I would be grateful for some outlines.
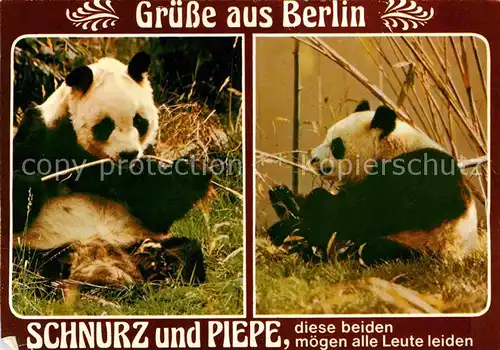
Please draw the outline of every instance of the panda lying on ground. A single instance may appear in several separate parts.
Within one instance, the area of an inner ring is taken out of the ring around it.
[[[348,252],[357,255],[367,264],[396,259],[406,259],[422,254],[434,254],[447,258],[462,259],[477,246],[477,216],[474,202],[454,159],[442,147],[404,121],[397,119],[395,112],[387,107],[383,106],[370,112],[368,102],[362,102],[354,113],[331,127],[328,132],[325,141],[311,152],[310,165],[328,180],[341,180],[339,192],[334,195],[322,188],[315,189],[306,197],[296,196],[285,186],[277,187],[270,191],[271,202],[280,220],[267,230],[274,244],[279,245],[290,235],[304,237],[309,247],[316,246],[324,252],[328,249],[331,237],[335,233],[335,242],[350,242],[354,244]]]
[[[153,99],[153,92],[146,75],[151,60],[146,53],[137,53],[127,66],[112,58],[105,58],[92,65],[77,68],[68,75],[65,82],[40,106],[27,110],[13,141],[13,199],[14,261],[28,249],[30,260],[36,261],[37,272],[52,280],[67,280],[106,285],[125,285],[171,278],[196,283],[205,282],[205,271],[202,251],[196,240],[168,236],[171,225],[186,214],[196,203],[208,194],[211,175],[181,159],[167,166],[149,158],[140,159],[156,139],[158,126],[158,114]],[[106,158],[114,161],[84,169],[58,179],[42,182],[39,169],[49,166],[54,172]]]

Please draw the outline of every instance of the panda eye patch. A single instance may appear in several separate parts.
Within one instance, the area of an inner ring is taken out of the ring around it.
[[[115,127],[115,123],[110,117],[106,117],[103,119],[97,124],[92,128],[92,131],[95,139],[99,141],[106,141],[109,137],[113,131]]]
[[[331,143],[331,151],[334,158],[339,159],[343,159],[345,155],[345,146],[342,139],[340,138],[335,138]]]
[[[136,114],[133,121],[134,127],[138,130],[139,134],[141,137],[145,135],[147,133],[149,125],[149,123],[146,119],[142,117],[138,114]]]

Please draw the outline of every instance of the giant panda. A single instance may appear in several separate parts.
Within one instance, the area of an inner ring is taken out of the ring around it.
[[[135,55],[126,66],[114,58],[104,58],[93,64],[76,68],[68,74],[63,84],[42,104],[26,111],[13,139],[13,187],[12,191],[13,257],[15,264],[30,262],[37,273],[51,281],[67,281],[97,285],[131,285],[148,281],[176,280],[195,284],[204,282],[206,277],[202,249],[197,241],[183,237],[172,237],[169,231],[172,224],[186,215],[191,208],[209,194],[211,173],[184,159],[179,159],[168,165],[144,156],[155,142],[158,128],[158,114],[153,98],[153,92],[147,76],[150,56],[142,52]],[[49,168],[54,172],[91,162],[106,159],[110,161],[46,181],[42,181],[42,172]]]
[[[316,188],[306,196],[296,196],[285,186],[277,186],[270,191],[271,202],[280,220],[267,230],[274,244],[281,245],[289,235],[304,237],[308,247],[316,247],[323,251],[336,246],[332,242],[341,242],[342,250],[354,255],[367,264],[400,259],[409,259],[424,255],[434,255],[449,259],[462,259],[478,246],[477,219],[475,203],[454,158],[441,146],[408,123],[398,118],[392,109],[382,105],[373,112],[364,100],[352,114],[332,126],[328,131],[325,140],[310,152],[309,165],[326,180],[335,183],[337,190],[334,194],[322,188]]]

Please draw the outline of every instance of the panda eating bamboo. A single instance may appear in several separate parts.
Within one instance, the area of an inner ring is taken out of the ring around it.
[[[41,105],[27,110],[13,140],[13,258],[18,264],[25,251],[31,252],[29,260],[36,260],[37,272],[51,280],[65,280],[104,285],[127,285],[150,281],[160,281],[170,278],[195,283],[205,282],[205,270],[202,250],[197,241],[183,237],[172,237],[168,231],[175,221],[184,217],[195,204],[208,195],[211,175],[180,158],[168,166],[150,158],[141,158],[154,144],[158,129],[158,112],[153,100],[153,91],[146,75],[151,59],[146,53],[137,53],[127,65],[112,58],[104,58],[93,64],[77,68],[70,73],[63,84]],[[37,166],[43,163],[50,165],[55,172],[77,165],[105,159],[112,161],[47,181],[43,182]]]
[[[311,151],[309,165],[326,179],[340,183],[339,192],[334,195],[322,188],[315,189],[306,196],[296,196],[285,186],[278,186],[270,191],[271,202],[280,220],[267,230],[274,244],[281,245],[290,236],[304,237],[309,247],[318,247],[324,252],[332,248],[332,240],[351,244],[344,244],[343,249],[355,255],[367,264],[431,254],[453,259],[461,259],[478,247],[477,215],[474,201],[454,158],[438,144],[406,122],[398,119],[395,112],[388,107],[382,106],[375,111],[370,110],[368,103],[364,101],[357,108],[355,112],[331,127],[323,143]]]

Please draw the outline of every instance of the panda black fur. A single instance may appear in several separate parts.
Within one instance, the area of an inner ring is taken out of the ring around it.
[[[65,83],[52,94],[44,104],[26,111],[13,140],[13,202],[14,260],[19,252],[28,249],[33,254],[41,275],[53,279],[65,279],[96,284],[119,285],[133,284],[148,280],[161,280],[180,277],[183,281],[198,283],[205,281],[205,270],[202,251],[196,240],[168,235],[171,225],[186,214],[200,200],[208,196],[211,175],[181,158],[169,166],[150,158],[140,158],[155,141],[158,125],[158,114],[153,100],[151,87],[146,75],[149,64],[149,55],[140,52],[126,65],[111,58],[105,58],[92,65],[77,68],[67,76]],[[57,171],[98,160],[108,158],[114,161],[87,168],[82,171],[53,180],[43,182],[36,166],[43,161]],[[126,161],[127,167],[117,166],[118,161]]]
[[[268,232],[274,243],[280,246],[287,235],[304,236],[309,246],[315,246],[326,250],[333,233],[336,233],[335,242],[354,242],[354,249],[366,263],[409,258],[422,254],[435,254],[446,258],[461,259],[477,247],[477,216],[474,202],[455,160],[439,145],[404,121],[397,119],[395,112],[384,106],[370,112],[367,102],[362,102],[354,113],[330,128],[325,141],[311,152],[310,165],[328,180],[337,181],[340,190],[335,195],[322,188],[314,189],[308,196],[294,196],[288,188],[280,186],[270,191],[271,203],[281,220],[269,228]],[[339,184],[337,175],[343,161],[364,165],[368,160],[373,160],[368,170],[360,169],[346,173],[341,169],[342,178]]]

